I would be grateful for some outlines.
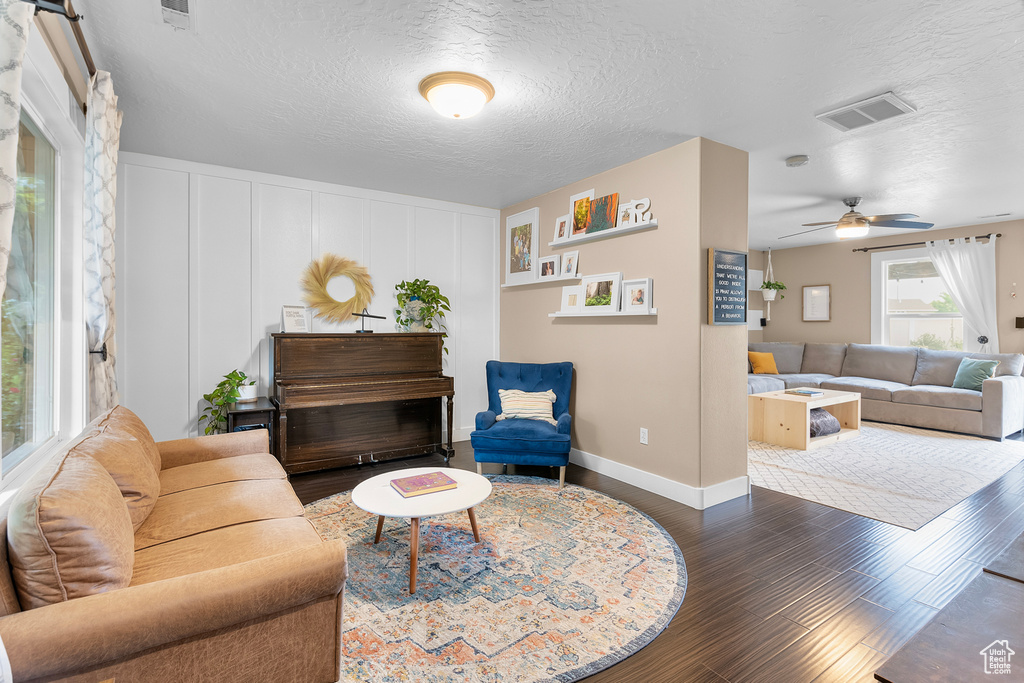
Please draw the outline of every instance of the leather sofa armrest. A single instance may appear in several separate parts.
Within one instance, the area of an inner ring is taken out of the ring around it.
[[[1000,439],[1021,429],[1024,425],[1024,377],[1017,375],[1006,375],[985,380],[982,385],[982,431],[983,435]]]
[[[475,421],[477,431],[478,430],[484,430],[490,428],[496,421],[496,414],[492,411],[488,410],[477,413]]]
[[[269,453],[269,436],[266,428],[239,432],[157,442],[162,463],[161,468],[168,469],[179,466],[223,458],[256,453]]]
[[[134,655],[140,652],[268,616],[315,601],[340,597],[347,576],[346,547],[340,539],[230,566],[106,592],[0,617],[0,636],[7,651],[15,681],[62,676]]]
[[[568,413],[564,413],[557,418],[557,434],[571,434],[571,415]]]

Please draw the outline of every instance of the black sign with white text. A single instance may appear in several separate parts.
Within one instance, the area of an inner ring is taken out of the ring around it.
[[[708,268],[709,284],[708,323],[714,325],[747,325],[747,253],[709,248]]]

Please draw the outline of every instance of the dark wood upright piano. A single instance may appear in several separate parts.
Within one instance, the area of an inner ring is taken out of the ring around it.
[[[442,374],[442,335],[435,333],[312,334],[306,333],[272,333],[273,398],[278,408],[275,453],[289,474],[438,452],[448,460],[452,453],[454,379]],[[447,444],[442,443],[441,397],[447,397]]]

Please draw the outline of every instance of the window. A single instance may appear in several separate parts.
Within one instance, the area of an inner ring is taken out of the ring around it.
[[[873,342],[898,346],[912,346],[940,350],[963,350],[963,318],[948,292],[942,279],[923,249],[878,253],[872,254],[873,290]]]
[[[0,347],[2,362],[2,471],[8,472],[54,434],[53,408],[54,390],[54,253],[56,181],[56,151],[27,113],[22,110],[17,153],[17,190],[11,252],[7,269],[7,285],[3,296]]]

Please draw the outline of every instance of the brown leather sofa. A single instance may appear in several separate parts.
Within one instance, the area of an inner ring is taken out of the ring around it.
[[[268,434],[262,430],[155,443],[145,425],[127,409],[118,406],[96,420],[45,467],[17,490],[0,521],[7,543],[0,543],[0,633],[16,681],[336,681],[340,674],[342,602],[347,569],[344,543],[322,540],[309,521],[276,459],[268,453]]]

